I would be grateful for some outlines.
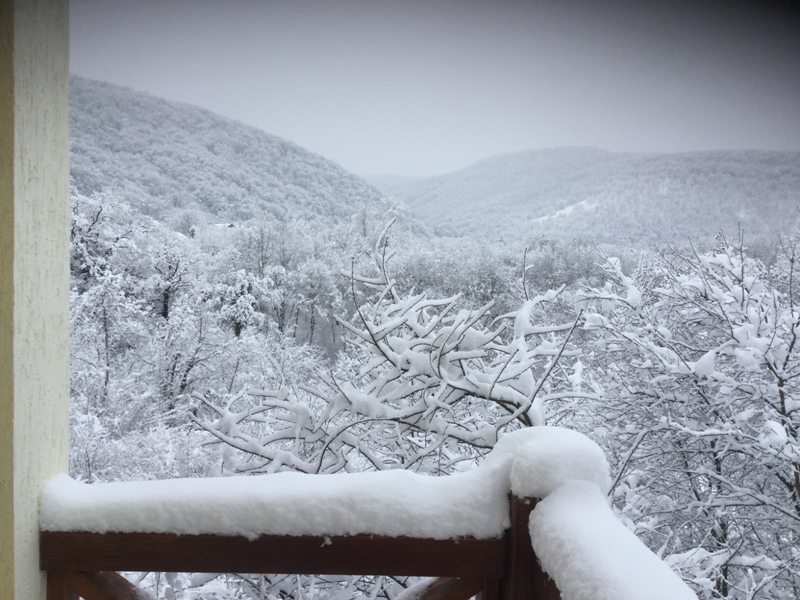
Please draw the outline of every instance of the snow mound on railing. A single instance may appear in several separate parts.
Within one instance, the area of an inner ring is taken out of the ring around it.
[[[602,482],[607,479],[608,467],[599,448],[579,434],[562,428],[534,427],[505,434],[478,468],[446,477],[431,477],[402,470],[330,475],[311,475],[289,472],[258,476],[83,484],[61,474],[50,481],[41,496],[40,526],[42,530],[69,531],[241,535],[252,538],[262,534],[297,535],[344,535],[369,534],[447,539],[459,537],[498,538],[508,526],[508,494],[512,487],[517,494],[547,495],[562,479],[597,478],[593,470],[600,469]]]
[[[555,581],[563,600],[697,600],[695,595],[681,579],[616,518],[606,497],[610,487],[609,467],[602,449],[588,438],[574,431],[552,427],[532,427],[523,435],[506,436],[499,441],[489,459],[507,460],[511,456],[510,489],[518,497],[541,498],[532,512],[529,523],[532,545],[544,571]]]
[[[586,481],[566,481],[537,504],[532,513],[529,524],[534,550],[544,570],[555,582],[561,593],[562,600],[697,600],[696,596],[676,574],[615,517],[609,506],[606,496],[598,486]]]
[[[486,479],[469,473],[452,478],[434,478],[398,470],[343,475],[310,475],[290,472],[259,476],[110,483],[93,485],[79,484],[63,474],[55,478],[46,486],[42,499],[40,527],[45,530],[78,530],[103,533],[112,531],[193,534],[241,535],[253,539],[263,534],[324,536],[367,534],[445,539],[462,536],[490,538],[502,535],[504,520],[501,510],[507,501],[502,489],[488,485]]]
[[[511,491],[518,497],[545,498],[566,481],[583,480],[593,483],[605,492],[610,488],[609,466],[602,449],[595,443],[580,433],[566,429],[554,427],[533,427],[528,430],[528,438],[514,457],[510,477]]]

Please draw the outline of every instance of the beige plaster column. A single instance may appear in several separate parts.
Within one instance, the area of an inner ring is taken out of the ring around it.
[[[0,599],[44,599],[44,581],[38,566],[38,499],[42,486],[52,475],[67,469],[69,380],[68,255],[69,251],[68,28],[68,0],[0,0]]]

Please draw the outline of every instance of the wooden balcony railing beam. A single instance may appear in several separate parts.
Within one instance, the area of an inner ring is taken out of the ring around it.
[[[419,597],[418,600],[467,600],[472,597],[482,593],[484,586],[484,580],[479,578],[468,578],[442,577],[433,582]]]
[[[76,600],[76,594],[88,600],[132,600],[137,597],[136,589],[115,571],[278,573],[341,575],[431,576],[440,578],[423,593],[421,600],[466,600],[476,595],[482,600],[560,600],[560,594],[555,585],[542,571],[532,548],[528,523],[536,500],[511,497],[510,502],[510,525],[503,538],[484,540],[469,538],[443,540],[367,535],[345,536],[291,536],[265,535],[252,540],[239,536],[138,533],[40,532],[40,568],[48,572],[48,600]]]
[[[44,532],[40,534],[40,568],[47,571],[135,571],[333,574],[402,575],[483,578],[503,578],[506,541],[502,539],[484,540],[471,539],[443,540],[408,538],[394,538],[364,535],[340,537],[300,536],[262,536],[254,540],[232,536],[126,533]]]

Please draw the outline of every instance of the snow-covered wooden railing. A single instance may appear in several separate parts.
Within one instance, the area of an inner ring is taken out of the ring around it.
[[[214,534],[188,535],[141,533],[41,532],[41,565],[50,579],[48,600],[68,600],[70,589],[88,600],[137,598],[132,585],[110,573],[116,571],[218,572],[332,574],[413,575],[440,577],[439,585],[433,586],[425,596],[429,600],[464,600],[478,594],[485,600],[538,599],[547,600],[560,598],[554,585],[541,571],[534,557],[527,524],[532,504],[516,498],[511,504],[515,522],[501,539],[462,538],[449,540],[364,535],[348,536],[293,536],[263,535],[251,540],[242,536],[225,536]],[[127,591],[121,594],[110,588]]]
[[[430,477],[399,470],[341,475],[312,475],[284,473],[254,477],[175,480],[85,485],[59,475],[47,485],[41,500],[41,568],[48,572],[48,600],[72,600],[77,593],[89,600],[135,598],[137,592],[113,571],[232,572],[321,574],[412,575],[443,577],[423,594],[426,600],[462,600],[481,593],[483,600],[551,600],[560,596],[539,565],[553,578],[563,600],[695,598],[678,577],[615,518],[607,502],[608,466],[600,448],[580,434],[560,428],[534,427],[504,435],[478,468],[446,477]]]

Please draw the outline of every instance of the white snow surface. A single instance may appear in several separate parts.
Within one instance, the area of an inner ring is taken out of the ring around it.
[[[240,535],[255,538],[262,534],[297,535],[351,535],[367,533],[392,536],[427,537],[441,539],[462,536],[489,538],[500,536],[505,526],[504,515],[496,507],[508,506],[503,487],[488,484],[497,474],[478,470],[446,478],[427,477],[401,470],[340,475],[310,475],[290,472],[259,476],[129,482],[86,485],[61,475],[51,480],[43,492],[39,527],[45,530],[81,530],[95,532],[151,532],[158,533]]]
[[[572,480],[564,483],[537,504],[531,514],[529,525],[534,550],[542,565],[543,570],[554,580],[561,593],[562,600],[697,600],[696,595],[675,573],[616,518],[609,506],[605,495],[596,484],[586,481]]]
[[[91,484],[79,483],[62,474],[49,481],[42,494],[40,516],[40,529],[61,531],[120,532],[239,535],[254,538],[261,534],[302,535],[343,535],[370,534],[444,539],[468,536],[484,539],[500,537],[508,526],[508,491],[512,490],[519,496],[546,496],[566,479],[588,479],[595,482],[607,482],[609,468],[599,447],[577,432],[555,427],[533,427],[505,434],[478,468],[446,477],[430,477],[403,470],[327,475],[311,475],[289,472],[266,475]]]
[[[511,471],[511,489],[517,497],[544,498],[566,481],[571,480],[584,480],[593,483],[605,493],[610,488],[609,467],[605,456],[601,448],[588,438],[574,431],[553,427],[539,427],[533,429],[536,442],[525,444],[524,449],[516,454]]]

